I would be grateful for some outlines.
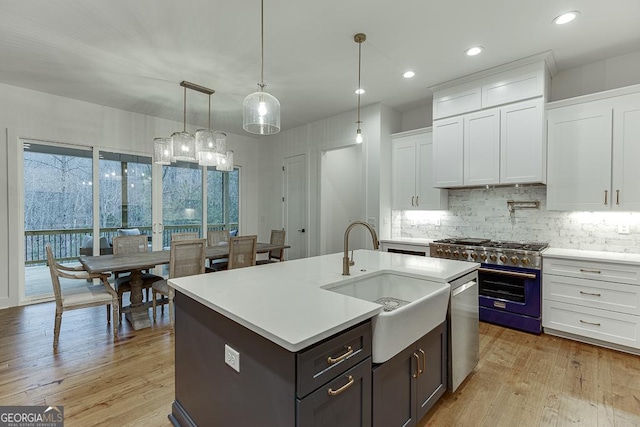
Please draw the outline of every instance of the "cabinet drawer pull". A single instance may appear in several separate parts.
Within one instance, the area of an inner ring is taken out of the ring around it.
[[[416,206],[419,206],[419,196],[416,196]]]
[[[607,205],[608,203],[608,190],[604,190],[604,205]]]
[[[327,392],[328,392],[328,395],[333,396],[334,396],[338,395],[343,392],[351,386],[352,386],[355,381],[354,377],[350,375],[347,377],[348,381],[346,384],[339,388],[335,390],[329,388]]]
[[[580,319],[580,323],[596,326],[601,326],[601,324],[599,323],[590,322],[586,321]]]
[[[580,294],[585,295],[601,297],[601,294],[599,293],[592,293],[581,291],[580,290]]]
[[[620,203],[619,196],[620,190],[616,190],[616,205],[619,205]]]
[[[584,269],[581,268],[580,271],[586,273],[602,274],[600,270]]]
[[[354,352],[351,346],[347,346],[343,347],[345,348],[346,352],[343,354],[333,359],[330,355],[327,359],[327,363],[331,365],[339,362],[343,360],[349,356]]]
[[[425,372],[426,370],[426,355],[424,351],[425,350],[419,349],[419,351],[422,355],[423,360],[422,365],[422,369],[420,372],[421,374]]]
[[[415,198],[415,196],[412,196],[412,206],[415,206],[414,202]]]
[[[417,377],[421,374],[420,365],[420,359],[417,353],[414,352],[413,355],[416,359],[416,372],[412,375],[414,379],[415,378],[419,378]]]

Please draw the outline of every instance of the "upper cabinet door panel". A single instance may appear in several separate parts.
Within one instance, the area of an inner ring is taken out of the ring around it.
[[[464,116],[464,184],[470,186],[499,184],[500,158],[500,115],[498,110],[490,110],[471,114]]]
[[[434,123],[433,127],[434,153],[433,167],[434,177],[434,185],[439,188],[458,187],[463,185],[463,117],[455,117],[455,118],[440,120]]]
[[[399,210],[403,210],[415,208],[416,183],[415,152],[416,136],[408,136],[394,139],[392,149],[392,187],[393,185],[392,204],[393,208]]]
[[[631,210],[636,211],[640,210],[640,169],[639,165],[640,157],[640,94],[635,94],[622,97],[617,101],[614,107],[613,130],[613,179],[612,183],[613,199],[612,208],[618,210]]]
[[[544,110],[542,98],[506,106],[501,108],[501,171],[500,182],[504,184],[529,183],[538,182],[542,183],[546,182],[546,150],[545,137],[543,133],[544,123]]]
[[[424,135],[417,143],[416,148],[416,208],[422,210],[438,210],[447,209],[448,203],[448,191],[434,188],[433,157],[433,134],[430,132]]]
[[[612,139],[612,107],[600,102],[596,102],[548,110],[548,149],[547,206],[549,210],[597,211],[610,210],[611,202],[611,161]]]
[[[544,76],[542,71],[541,71],[515,77],[505,78],[482,86],[482,107],[487,108],[544,95]]]
[[[453,116],[463,113],[479,110],[481,107],[481,91],[480,86],[455,92],[445,91],[435,94],[433,106],[434,107],[433,116],[433,120],[441,118]]]

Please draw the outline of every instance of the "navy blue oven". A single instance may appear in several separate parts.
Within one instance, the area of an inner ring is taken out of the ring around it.
[[[480,310],[479,315],[480,320],[505,326],[537,334],[541,334],[541,271],[536,269],[487,264],[483,264],[478,271],[479,297]]]

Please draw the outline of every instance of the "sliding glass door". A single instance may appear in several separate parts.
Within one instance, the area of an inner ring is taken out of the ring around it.
[[[206,237],[206,233],[202,234],[202,224],[203,218],[202,213],[203,199],[202,168],[196,163],[178,162],[174,164],[162,167],[162,218],[163,223],[162,244],[164,248],[170,247],[171,234],[181,232],[195,232],[202,237]]]

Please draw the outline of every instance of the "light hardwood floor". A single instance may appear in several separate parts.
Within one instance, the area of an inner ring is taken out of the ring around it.
[[[58,354],[52,352],[54,308],[53,302],[0,310],[0,405],[65,405],[65,426],[171,426],[167,418],[174,395],[174,336],[168,326],[168,311],[149,329],[134,332],[126,321],[120,327],[119,337],[115,344],[106,319],[105,307],[99,307],[66,312],[63,316]],[[447,393],[418,425],[423,426],[640,426],[640,357],[545,335],[537,336],[481,323],[480,362],[474,372],[454,395]]]

